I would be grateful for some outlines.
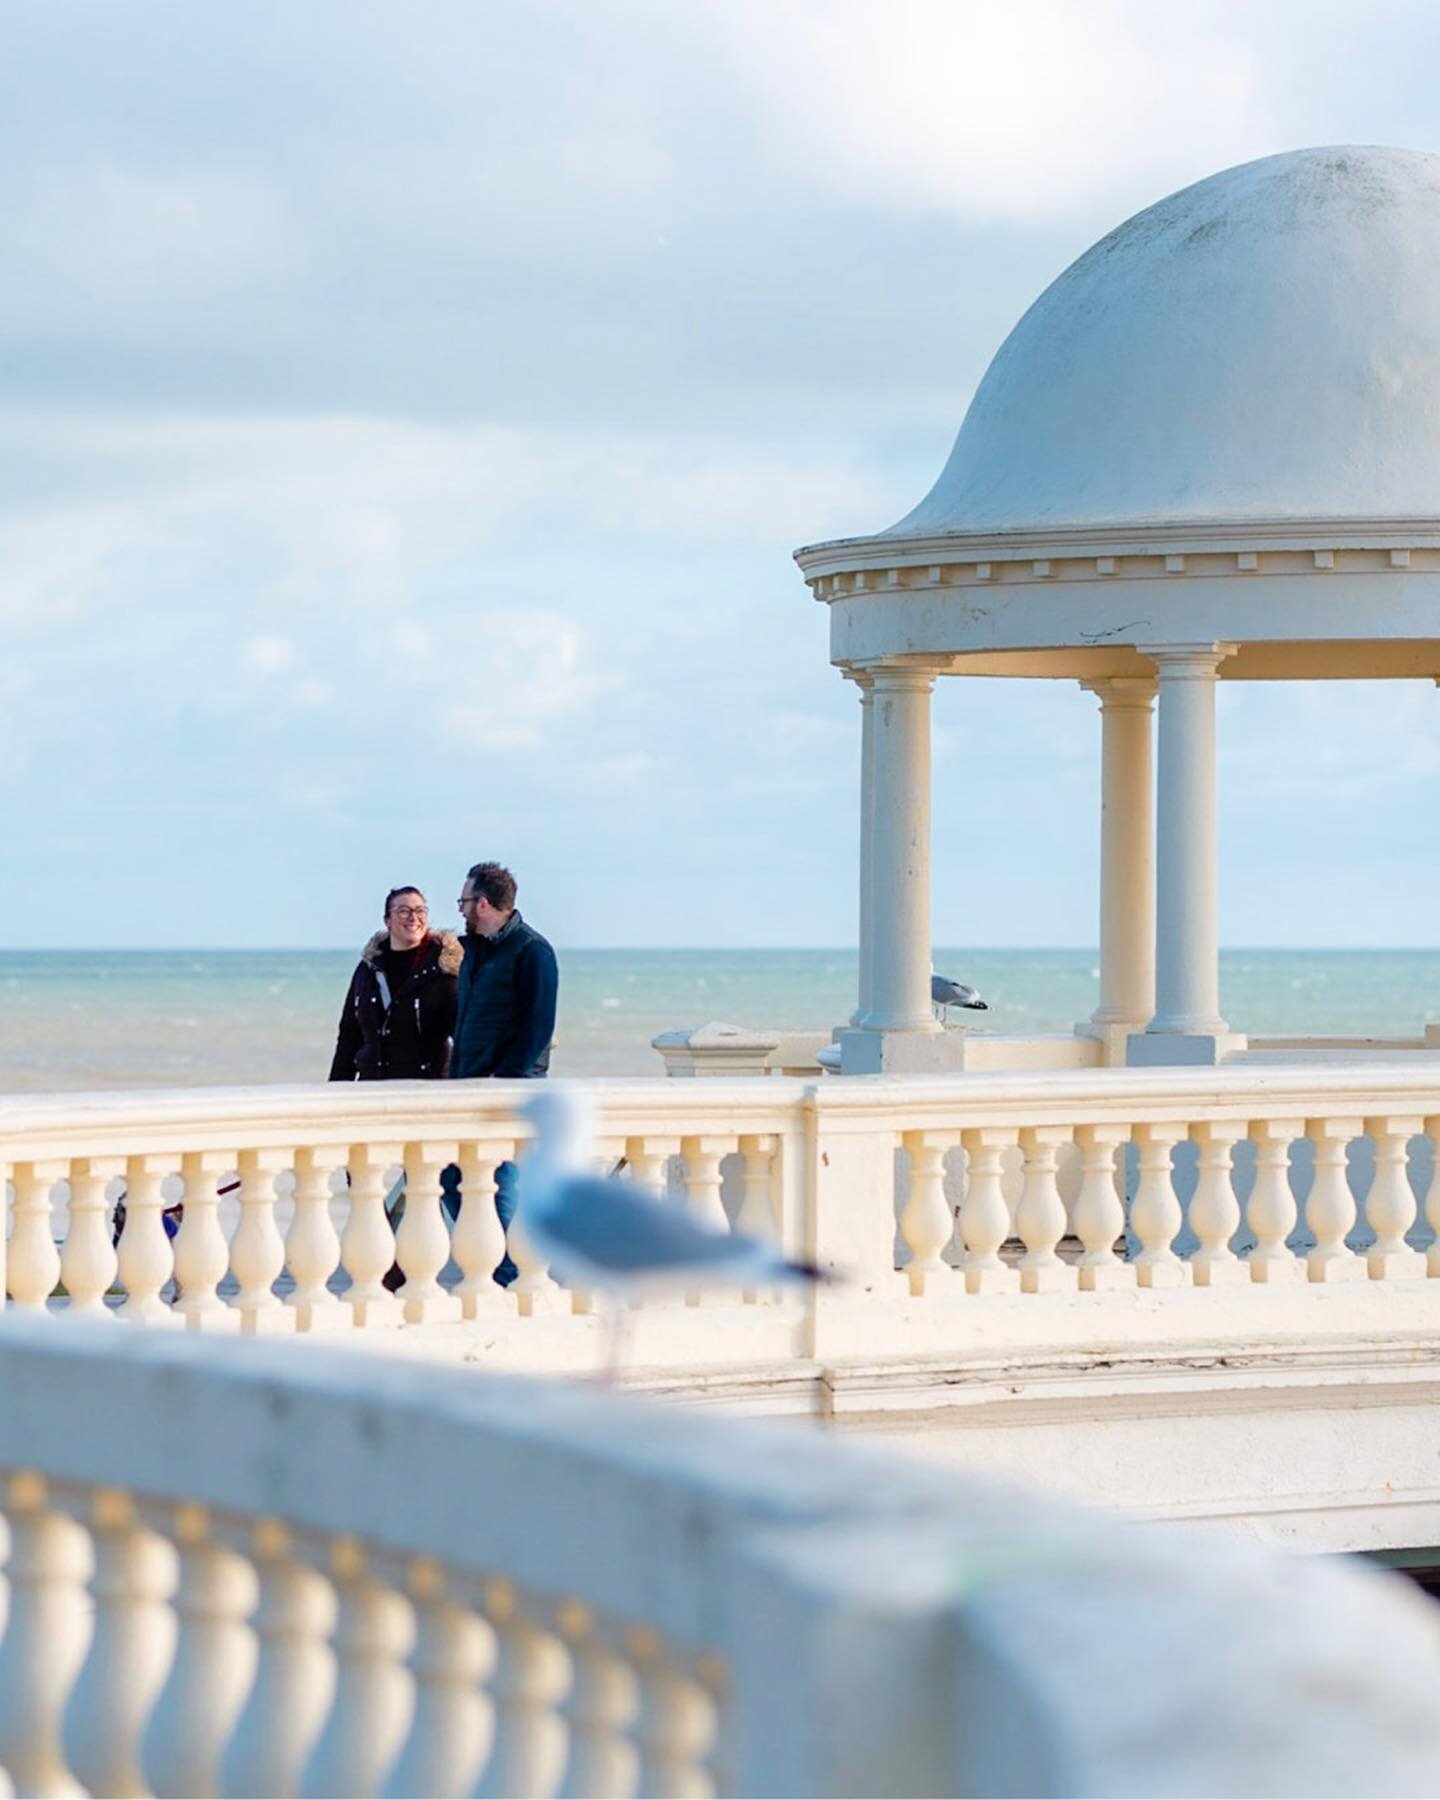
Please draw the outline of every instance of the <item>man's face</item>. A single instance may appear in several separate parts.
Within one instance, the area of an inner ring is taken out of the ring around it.
[[[467,931],[485,937],[492,937],[501,929],[508,915],[496,910],[484,896],[476,894],[473,883],[467,878],[463,886],[459,906]]]
[[[385,920],[392,946],[397,949],[414,949],[424,940],[428,926],[428,912],[424,898],[414,892],[397,895],[388,908]]]

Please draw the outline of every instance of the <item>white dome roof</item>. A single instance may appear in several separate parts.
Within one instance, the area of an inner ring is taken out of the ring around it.
[[[1086,252],[1037,299],[1001,347],[976,392],[948,462],[928,497],[883,538],[1163,522],[1430,519],[1440,516],[1440,156],[1364,146],[1302,150],[1242,165],[1195,184],[1136,215]]]

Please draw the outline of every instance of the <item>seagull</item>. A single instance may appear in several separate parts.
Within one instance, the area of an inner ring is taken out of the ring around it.
[[[932,967],[931,982],[931,1003],[940,1011],[943,1020],[946,1016],[951,1005],[971,1010],[988,1010],[988,1003],[981,998],[977,990],[970,986],[935,973]]]
[[[813,1265],[787,1259],[777,1246],[754,1236],[717,1231],[678,1208],[662,1203],[632,1182],[588,1173],[586,1158],[591,1137],[589,1109],[576,1090],[556,1082],[527,1102],[523,1111],[535,1130],[533,1145],[518,1167],[518,1210],[524,1231],[535,1248],[564,1271],[577,1287],[629,1298],[671,1290],[692,1293],[704,1287],[759,1289],[820,1280],[823,1272]]]

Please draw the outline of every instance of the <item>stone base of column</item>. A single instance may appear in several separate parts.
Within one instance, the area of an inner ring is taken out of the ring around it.
[[[958,1031],[882,1031],[861,1027],[843,1027],[834,1036],[840,1051],[840,1074],[845,1075],[889,1073],[918,1074],[953,1072],[965,1068],[965,1035]]]
[[[1127,1039],[1125,1063],[1129,1067],[1212,1066],[1222,1063],[1248,1047],[1248,1037],[1237,1033],[1134,1032]]]
[[[1098,1041],[1102,1047],[1102,1067],[1126,1066],[1128,1059],[1128,1045],[1130,1037],[1143,1033],[1146,1020],[1142,1019],[1123,1021],[1100,1021],[1093,1018],[1076,1022],[1073,1034],[1078,1038]]]

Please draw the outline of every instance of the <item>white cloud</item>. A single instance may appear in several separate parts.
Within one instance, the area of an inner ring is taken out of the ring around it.
[[[1284,44],[1295,8],[1213,2],[1169,8],[1130,0],[1007,0],[894,0],[883,6],[862,0],[712,0],[709,23],[733,45],[737,75],[754,85],[764,107],[763,128],[788,162],[847,200],[981,221],[1053,221],[1121,195],[1145,201],[1232,162],[1282,148],[1283,103],[1263,40]]]
[[[278,634],[260,634],[249,639],[243,647],[242,656],[246,667],[261,674],[274,674],[288,669],[295,661],[295,646],[289,638]]]

